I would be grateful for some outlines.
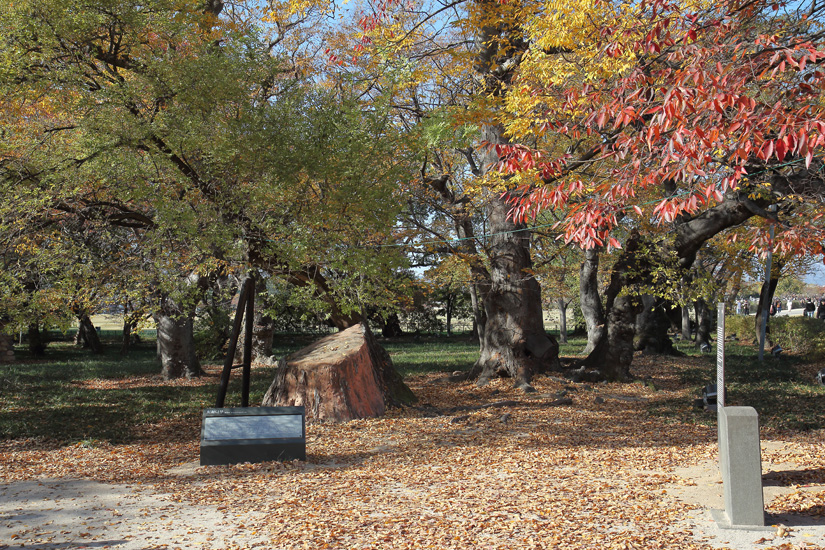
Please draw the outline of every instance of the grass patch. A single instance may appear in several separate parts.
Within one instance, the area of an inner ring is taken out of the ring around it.
[[[36,360],[27,357],[25,352],[16,354],[23,362],[0,367],[0,439],[41,438],[65,444],[88,441],[105,441],[120,443],[141,439],[150,425],[162,422],[173,422],[196,426],[204,408],[214,406],[219,381],[216,375],[206,376],[199,380],[164,382],[161,378],[153,342],[134,346],[127,357],[121,357],[114,347],[96,357],[65,343],[51,343],[46,359]],[[260,402],[273,376],[273,369],[254,369],[252,379],[251,403]],[[232,378],[227,405],[240,400],[240,375]]]
[[[725,381],[727,391],[726,406],[751,406],[759,413],[760,426],[774,430],[805,431],[825,429],[825,387],[816,383],[815,374],[821,366],[797,355],[767,356],[762,362],[758,361],[758,350],[752,346],[728,342],[726,346]],[[715,415],[693,408],[692,400],[699,397],[704,386],[716,382],[716,358],[714,353],[696,361],[675,362],[679,380],[685,389],[681,397],[658,401],[650,407],[651,414],[681,421],[715,425],[716,419]]]
[[[165,382],[161,380],[153,341],[135,346],[127,357],[120,357],[117,346],[108,346],[103,354],[94,356],[67,343],[52,342],[44,359],[34,359],[21,349],[16,350],[19,363],[0,366],[0,439],[36,438],[67,444],[100,441],[123,443],[151,437],[153,426],[175,424],[187,430],[190,437],[196,437],[203,409],[213,406],[217,392],[219,367],[210,368],[208,375],[198,380]],[[728,405],[751,405],[759,412],[761,426],[777,430],[807,431],[825,428],[825,387],[815,384],[814,375],[822,365],[812,363],[800,356],[767,357],[761,364],[756,360],[756,351],[752,346],[731,344],[727,348]],[[681,422],[714,425],[716,417],[692,406],[704,386],[715,381],[715,354],[700,354],[689,341],[676,346],[689,356],[684,359],[673,358],[655,367],[659,374],[676,380],[677,389],[652,400],[648,410],[651,415]],[[469,369],[478,357],[478,344],[467,336],[448,337],[408,337],[380,340],[391,356],[396,367],[405,377],[434,372],[449,372]],[[252,369],[250,402],[257,405],[274,377],[273,367]],[[276,336],[274,354],[282,356],[297,350],[317,339],[317,335]],[[234,371],[226,405],[238,407],[240,399],[240,373]],[[579,356],[586,343],[585,339],[574,339],[560,347],[563,357]]]

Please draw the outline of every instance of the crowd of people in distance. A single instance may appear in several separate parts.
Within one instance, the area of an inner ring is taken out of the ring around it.
[[[785,298],[785,307],[789,315],[791,310],[802,308],[804,316],[819,319],[825,321],[825,295],[817,300],[812,297],[804,298],[794,296]],[[738,315],[750,315],[750,301],[746,299],[740,299],[735,302],[735,313]],[[783,311],[783,305],[782,300],[777,299],[770,305],[769,315],[774,316]]]

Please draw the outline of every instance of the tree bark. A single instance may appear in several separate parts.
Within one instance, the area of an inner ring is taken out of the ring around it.
[[[682,305],[681,308],[681,334],[684,341],[690,341],[692,338],[691,320],[690,313],[690,309],[688,305]]]
[[[45,356],[46,344],[39,327],[39,323],[31,323],[28,327],[28,349],[33,356]]]
[[[580,293],[581,309],[585,322],[588,340],[584,353],[589,355],[604,336],[606,325],[605,315],[598,289],[598,274],[600,255],[600,249],[595,248],[585,250],[585,258],[580,270]]]
[[[710,349],[711,311],[705,300],[700,298],[695,303],[695,307],[697,323],[696,338],[696,346],[701,349]]]
[[[568,303],[563,297],[557,297],[557,304],[560,316],[559,327],[559,343],[564,343],[565,345],[568,341],[567,332],[567,322],[566,315]]]
[[[256,275],[256,295],[254,303],[255,307],[254,313],[252,343],[252,362],[259,362],[267,363],[272,361],[272,351],[275,329],[275,321],[265,313],[267,306],[268,292],[265,281],[260,277]],[[243,351],[243,346],[239,346],[236,350],[235,358],[236,362],[241,362]],[[239,341],[244,341],[245,335],[245,323],[239,337]]]
[[[84,348],[88,348],[92,354],[97,354],[101,353],[102,347],[100,339],[96,329],[88,315],[80,315],[78,318],[78,343]]]
[[[490,279],[482,293],[486,319],[485,327],[480,340],[480,356],[471,370],[470,378],[476,378],[478,385],[484,385],[493,377],[503,376],[512,378],[516,387],[529,391],[532,376],[558,367],[559,344],[544,331],[540,285],[531,272],[532,266],[529,243],[531,234],[508,218],[509,206],[501,197],[491,200],[489,207],[490,238],[489,249]]]
[[[473,313],[473,336],[478,340],[480,346],[481,336],[484,331],[484,327],[486,323],[486,319],[483,307],[479,298],[478,284],[474,281],[470,286],[471,305]]]
[[[167,304],[163,311],[156,313],[158,349],[162,366],[161,374],[165,380],[180,378],[191,378],[200,376],[202,372],[196,353],[193,328],[194,322],[194,313],[188,314],[182,311],[174,304]]]

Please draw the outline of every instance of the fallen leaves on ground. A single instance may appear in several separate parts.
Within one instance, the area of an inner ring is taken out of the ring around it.
[[[408,380],[419,400],[416,407],[391,410],[385,417],[334,424],[307,424],[307,461],[196,468],[180,474],[175,468],[199,460],[199,425],[184,425],[174,419],[146,427],[141,441],[120,446],[101,442],[56,449],[41,441],[11,441],[0,444],[0,477],[7,481],[44,476],[67,476],[147,486],[183,503],[211,504],[236,513],[250,512],[248,523],[237,526],[238,533],[266,533],[273,548],[477,548],[481,549],[542,548],[660,548],[681,549],[710,548],[690,531],[691,507],[663,495],[666,484],[691,482],[673,474],[673,470],[716,458],[715,428],[669,422],[647,415],[650,402],[681,397],[689,408],[690,400],[674,380],[657,378],[658,391],[642,384],[572,385],[549,376],[535,379],[536,394],[513,390],[508,380],[498,380],[480,389],[471,383],[439,384],[436,375],[421,375]],[[790,437],[782,449],[762,458],[813,472],[825,469],[818,433]],[[770,511],[823,515],[823,491],[794,493],[772,503]],[[638,371],[662,368],[640,357]],[[572,399],[572,405],[550,406],[562,394]],[[515,401],[509,406],[475,408],[496,401]],[[122,385],[152,383],[143,379],[117,382]]]

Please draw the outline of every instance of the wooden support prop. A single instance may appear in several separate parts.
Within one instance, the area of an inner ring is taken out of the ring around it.
[[[241,288],[237,307],[225,361],[221,376],[220,385],[216,402],[216,408],[222,408],[224,405],[229,383],[230,375],[233,368],[233,364],[240,332],[241,325],[244,315],[245,310],[248,311],[247,302],[250,295],[254,295],[254,279],[250,276],[244,282]],[[245,349],[243,366],[246,365],[247,350]],[[251,357],[251,338],[249,341],[248,351]],[[251,330],[247,330],[247,336],[244,343],[251,333]],[[246,400],[248,403],[248,390],[247,388]],[[254,301],[253,306],[254,311]]]

